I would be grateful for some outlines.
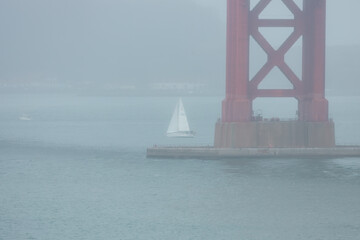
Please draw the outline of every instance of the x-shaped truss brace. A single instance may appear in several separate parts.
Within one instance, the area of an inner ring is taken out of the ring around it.
[[[249,95],[253,100],[257,97],[292,97],[299,98],[302,92],[303,84],[302,82],[293,71],[285,62],[285,55],[303,34],[303,12],[293,0],[282,0],[283,4],[294,14],[294,19],[259,19],[259,16],[271,1],[272,0],[261,0],[251,11],[249,16],[250,20],[250,26],[249,33],[259,45],[266,53],[268,57],[267,61],[259,71],[254,76],[249,83]],[[259,31],[259,27],[293,27],[294,30],[291,34],[276,51]],[[293,89],[258,89],[259,85],[275,66],[278,67],[293,85]]]

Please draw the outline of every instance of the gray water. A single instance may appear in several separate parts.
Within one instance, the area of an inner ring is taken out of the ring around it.
[[[221,112],[221,97],[183,98],[191,128],[198,132],[195,139],[167,139],[164,134],[178,98],[105,97],[87,96],[1,95],[0,103],[0,239],[157,239],[190,239],[313,240],[348,240],[360,239],[360,158],[328,159],[278,159],[204,160],[145,159],[146,147],[154,145],[212,145],[214,125]],[[360,144],[360,97],[331,97],[330,102],[330,113],[336,124],[337,144]],[[274,108],[277,104],[263,103],[263,114],[275,114],[289,118],[293,114],[292,103],[283,102],[281,108]],[[19,120],[25,113],[31,120]]]

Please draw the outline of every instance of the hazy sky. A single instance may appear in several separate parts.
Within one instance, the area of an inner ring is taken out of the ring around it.
[[[209,82],[224,81],[225,58],[226,0],[76,0],[0,0],[0,82],[51,79],[63,82],[83,82],[90,81],[136,83],[154,81],[186,81]],[[328,34],[327,45],[360,45],[360,29],[356,26],[359,19],[360,0],[328,0]]]

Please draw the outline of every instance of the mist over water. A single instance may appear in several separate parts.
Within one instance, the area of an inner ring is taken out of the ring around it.
[[[146,148],[155,144],[164,145],[212,145],[215,121],[220,115],[222,97],[182,97],[190,126],[198,135],[193,139],[168,139],[165,133],[178,97],[110,97],[63,95],[2,95],[0,109],[0,239],[215,239],[352,239],[356,239],[360,233],[360,210],[358,202],[360,195],[360,159],[263,159],[203,160],[145,159]],[[359,97],[330,97],[331,116],[335,119],[337,144],[359,144],[360,116],[359,108],[349,109],[342,106],[359,101]],[[295,111],[290,103],[284,105],[276,114],[286,116]],[[271,112],[266,109],[274,103],[270,102],[257,105],[264,109],[263,113],[271,118]]]
[[[221,115],[221,103],[225,89],[226,29],[226,1],[212,0],[120,0],[15,0],[1,0],[0,8],[0,240],[34,239],[71,240],[85,239],[128,240],[190,239],[225,240],[240,239],[263,240],[360,240],[360,158],[314,159],[234,159],[204,160],[146,159],[146,148],[156,145],[169,146],[212,146],[215,123]],[[360,33],[356,25],[360,0],[327,1],[327,19],[326,92],[329,96],[330,116],[335,121],[336,141],[338,145],[360,145],[359,75]],[[253,106],[254,112],[265,117],[296,118],[297,102],[293,99],[256,99]],[[166,137],[166,131],[178,97],[182,97],[191,129],[197,133],[193,139],[174,139]],[[250,78],[262,67],[267,59],[266,52],[251,38]],[[285,57],[286,62],[301,79],[302,49],[300,39]],[[279,69],[275,68],[259,88],[288,88],[292,86]],[[282,29],[278,32],[261,31],[273,45],[278,47],[291,31]],[[271,1],[274,5],[266,12],[264,17],[277,18],[282,1]],[[251,8],[260,0],[251,0]],[[293,14],[285,12],[286,19]],[[300,7],[301,0],[294,0]]]

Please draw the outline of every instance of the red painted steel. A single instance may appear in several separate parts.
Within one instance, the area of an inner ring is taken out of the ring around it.
[[[250,0],[228,0],[227,35],[227,57],[226,80],[226,97],[223,103],[222,122],[242,122],[251,121],[252,113],[252,101],[258,97],[295,97],[299,103],[299,120],[313,122],[328,121],[328,103],[325,97],[325,28],[326,0],[303,0],[303,10],[292,0],[282,0],[283,4],[294,14],[294,19],[258,19],[261,13],[272,0],[262,0],[250,11]],[[249,79],[249,43],[250,35],[261,46],[268,56],[268,60],[252,79]],[[259,31],[259,27],[293,27],[294,31],[276,51]],[[301,37],[303,37],[303,65],[302,78],[301,80],[285,62],[285,55],[297,41]],[[276,65],[293,85],[293,89],[258,89],[259,85]]]
[[[248,28],[249,24],[248,20],[249,10],[249,0],[228,0],[227,17],[227,54],[226,77],[226,97],[222,104],[222,121],[227,122],[250,121],[252,113],[252,101],[249,99],[247,86],[248,86],[249,66],[249,35]]]
[[[304,24],[306,27],[303,34],[303,77],[304,91],[303,98],[299,100],[299,109],[300,119],[306,121],[328,121],[328,102],[325,98],[325,40],[326,6],[326,0],[305,0],[303,8],[305,13]]]

